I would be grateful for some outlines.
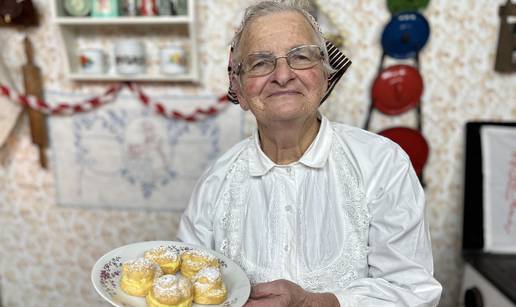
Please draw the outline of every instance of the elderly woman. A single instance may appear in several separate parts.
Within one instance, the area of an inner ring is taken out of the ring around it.
[[[214,163],[201,178],[180,223],[178,238],[183,241],[205,246],[220,252],[237,262],[248,275],[253,285],[247,306],[363,306],[436,306],[442,289],[433,276],[433,265],[428,227],[424,219],[424,194],[408,157],[397,145],[387,139],[360,129],[332,122],[318,112],[318,108],[331,90],[343,67],[331,67],[325,42],[315,21],[297,1],[264,1],[248,8],[241,26],[234,38],[231,59],[231,89],[243,110],[250,111],[256,119],[257,128],[253,136],[237,144]]]

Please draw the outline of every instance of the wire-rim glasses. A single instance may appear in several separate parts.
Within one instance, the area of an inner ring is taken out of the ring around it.
[[[302,70],[314,67],[323,57],[323,53],[321,49],[318,45],[304,45],[291,49],[285,56],[276,56],[269,52],[262,52],[252,53],[246,56],[242,62],[237,66],[237,75],[245,75],[248,77],[258,77],[267,75],[273,72],[275,70],[278,58],[285,58],[289,67],[295,70]]]

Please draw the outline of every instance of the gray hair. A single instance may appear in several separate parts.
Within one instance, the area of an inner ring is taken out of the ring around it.
[[[307,0],[276,0],[274,1],[262,1],[247,8],[240,26],[235,33],[231,45],[233,49],[233,60],[235,64],[240,63],[241,59],[240,48],[240,44],[244,30],[255,19],[275,13],[288,11],[297,12],[304,16],[313,29],[316,40],[316,44],[320,47],[323,52],[323,65],[324,69],[328,75],[334,72],[334,70],[329,63],[329,58],[325,40],[318,24],[313,16],[307,11],[310,7]]]

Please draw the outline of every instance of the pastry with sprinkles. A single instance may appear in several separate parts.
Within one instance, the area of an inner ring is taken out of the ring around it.
[[[122,275],[120,284],[120,288],[126,293],[130,295],[143,297],[147,295],[152,286],[155,279],[164,274],[157,264],[149,260],[142,258],[136,258],[138,259],[126,261],[122,265]]]
[[[180,275],[164,275],[157,279],[156,279],[151,289],[146,297],[147,307],[188,307],[192,306],[193,298],[192,284],[191,284],[190,280]]]
[[[227,296],[227,289],[223,281],[221,272],[219,268],[213,267],[205,267],[198,272],[193,279],[193,290],[194,302],[198,304],[222,304],[225,300]]]
[[[169,246],[160,246],[147,251],[144,254],[144,258],[152,261],[158,264],[164,273],[165,274],[175,274],[179,269],[181,260],[179,256],[179,252],[171,247]]]
[[[214,267],[218,268],[220,265],[218,259],[207,253],[202,251],[196,250],[190,250],[182,253],[181,258],[182,263],[181,266],[181,274],[186,277],[191,279],[202,269],[205,267]]]

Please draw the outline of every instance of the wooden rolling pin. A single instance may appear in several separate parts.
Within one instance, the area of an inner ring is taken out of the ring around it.
[[[40,70],[33,61],[33,48],[28,36],[24,40],[24,45],[27,62],[22,68],[25,92],[26,95],[33,95],[43,100],[43,88],[41,74]],[[46,121],[46,116],[42,113],[26,106],[26,108],[29,118],[31,135],[33,143],[38,146],[39,152],[39,158],[40,164],[43,168],[47,168],[47,160],[45,150],[48,145],[48,135]]]

